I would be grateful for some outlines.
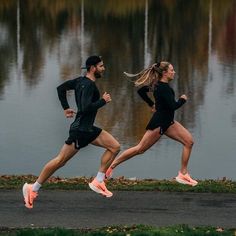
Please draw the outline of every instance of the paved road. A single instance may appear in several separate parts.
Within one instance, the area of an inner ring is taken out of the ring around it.
[[[187,224],[190,226],[204,226],[208,225],[229,228],[236,228],[236,194],[187,193],[146,192],[140,191],[141,192],[115,191],[113,197],[109,199],[101,196],[91,191],[54,191],[41,190],[40,195],[33,209],[29,210],[24,207],[21,191],[17,190],[0,190],[0,227],[20,228],[25,227],[54,227],[77,228],[94,228],[115,225],[121,225],[144,224],[156,226],[164,226],[180,224]]]

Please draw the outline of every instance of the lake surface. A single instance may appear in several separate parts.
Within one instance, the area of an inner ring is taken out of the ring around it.
[[[178,96],[184,93],[189,97],[188,102],[176,112],[176,119],[193,133],[195,142],[189,165],[190,174],[199,179],[220,178],[226,177],[236,181],[236,36],[236,1],[232,0],[179,0],[175,1],[163,0],[95,0],[77,1],[59,0],[55,1],[47,0],[1,0],[0,5],[0,158],[0,174],[39,174],[44,164],[57,154],[68,135],[69,126],[72,121],[65,118],[57,96],[56,87],[64,81],[85,73],[80,69],[89,55],[95,54],[102,55],[106,68],[105,77],[96,82],[101,92],[108,91],[112,97],[112,102],[99,111],[95,124],[108,131],[119,140],[123,150],[136,144],[144,134],[146,125],[152,114],[149,108],[139,97],[132,83],[123,76],[123,71],[136,73],[156,61],[165,60],[169,61],[175,66],[176,78],[171,84]],[[178,143],[163,136],[161,140],[145,153],[123,164],[116,169],[115,176],[123,175],[127,177],[168,179],[176,176],[179,169],[182,146]],[[96,174],[103,149],[90,145],[83,149],[64,167],[54,174],[61,177],[91,176]],[[75,107],[73,93],[69,93],[68,97],[71,107]]]

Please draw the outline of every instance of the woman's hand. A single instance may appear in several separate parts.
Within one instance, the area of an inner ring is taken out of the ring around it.
[[[156,110],[155,103],[151,108],[151,110],[153,113],[157,111]]]

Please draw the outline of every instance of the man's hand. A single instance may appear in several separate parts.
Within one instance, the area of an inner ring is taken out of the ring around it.
[[[73,109],[69,108],[65,110],[64,109],[64,113],[66,117],[67,118],[73,118],[76,113]]]
[[[109,103],[112,99],[111,100],[110,94],[109,94],[106,92],[105,92],[102,97],[106,102],[107,103]]]
[[[187,96],[184,94],[179,97],[182,98],[186,100],[187,102]]]

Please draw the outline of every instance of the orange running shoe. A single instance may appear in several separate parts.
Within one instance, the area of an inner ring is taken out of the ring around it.
[[[182,174],[179,170],[178,174],[179,175],[175,178],[177,182],[182,183],[180,184],[185,184],[193,186],[196,186],[198,183],[196,180],[192,179],[190,175],[188,174],[190,173]]]
[[[90,184],[89,182],[89,187],[94,191],[100,194],[101,194],[106,197],[112,197],[113,193],[111,192],[107,189],[105,184],[104,181],[100,183],[95,177],[94,179]]]
[[[113,168],[109,167],[106,172],[105,175],[105,179],[111,179],[113,175]]]
[[[23,193],[23,194],[25,205],[28,208],[33,208],[33,201],[37,198],[38,194],[38,193],[33,191],[32,188],[32,184],[25,183],[22,189]]]

